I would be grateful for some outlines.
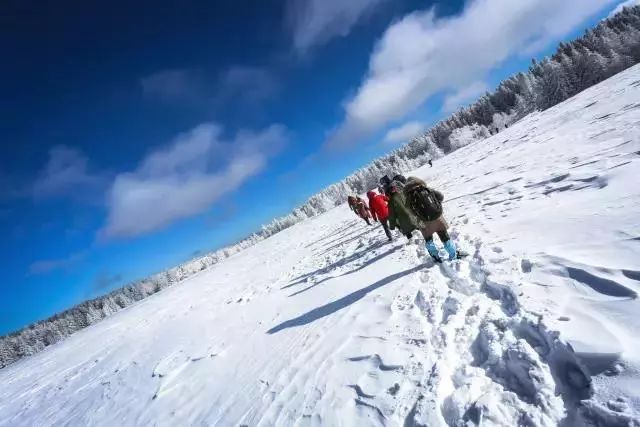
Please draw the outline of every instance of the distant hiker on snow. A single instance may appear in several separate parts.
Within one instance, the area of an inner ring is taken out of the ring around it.
[[[389,217],[388,200],[389,200],[387,196],[375,193],[374,191],[370,191],[366,194],[369,200],[369,209],[374,220],[378,220],[381,224],[388,239],[390,242],[392,240],[392,236],[389,227],[388,219]]]
[[[371,225],[369,209],[366,204],[364,200],[357,196],[348,196],[348,202],[350,209],[354,211],[354,213],[366,221],[368,225]]]
[[[405,178],[401,175],[396,175],[392,181],[386,174],[380,179],[380,183],[383,187],[388,198],[389,222],[389,227],[392,231],[397,228],[409,239],[411,239],[413,230],[417,229],[417,220],[406,205],[405,197],[403,191]]]
[[[406,199],[407,205],[419,220],[420,226],[420,230],[426,242],[427,251],[436,262],[443,262],[433,239],[433,234],[437,233],[449,256],[449,260],[453,260],[463,256],[464,254],[456,249],[456,246],[449,236],[447,223],[442,215],[443,211],[442,204],[444,197],[442,193],[427,186],[425,182],[418,178],[414,177],[409,177],[403,191]]]
[[[430,159],[429,158],[428,163],[430,167],[433,167],[432,160]]]

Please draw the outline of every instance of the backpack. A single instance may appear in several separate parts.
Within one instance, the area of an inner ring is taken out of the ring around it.
[[[412,190],[408,195],[407,200],[410,207],[419,218],[426,221],[431,221],[435,220],[441,216],[443,211],[441,202],[438,199],[433,191],[424,186],[419,186]]]

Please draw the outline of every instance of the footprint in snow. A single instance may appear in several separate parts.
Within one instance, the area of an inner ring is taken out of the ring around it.
[[[351,357],[346,360],[353,362],[369,361],[378,369],[382,371],[395,371],[400,369],[403,367],[400,365],[395,365],[385,364],[382,359],[377,353],[372,355],[368,355]]]
[[[182,350],[172,353],[159,361],[153,370],[152,377],[157,377],[162,378],[168,376],[172,372],[179,368],[188,360],[188,356]]]
[[[532,271],[533,265],[533,264],[529,259],[523,258],[520,263],[521,269],[524,273],[529,273]]]

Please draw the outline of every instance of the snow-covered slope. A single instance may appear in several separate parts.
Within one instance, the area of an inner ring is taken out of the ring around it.
[[[401,236],[388,244],[380,227],[368,227],[344,206],[294,226],[189,279],[72,336],[64,342],[0,371],[0,424],[9,426],[54,425],[424,425],[435,426],[471,424],[494,425],[637,425],[640,408],[640,305],[637,298],[640,284],[640,67],[635,67],[550,110],[530,116],[496,136],[464,148],[415,173],[444,191],[452,235],[471,255],[466,260],[437,266],[427,259],[421,238],[409,243]]]

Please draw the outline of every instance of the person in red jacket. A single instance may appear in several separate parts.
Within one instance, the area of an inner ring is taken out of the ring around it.
[[[388,197],[385,195],[378,194],[374,191],[370,191],[366,194],[369,200],[369,209],[374,220],[377,220],[381,223],[386,235],[391,242],[392,236],[389,229],[389,225],[388,218],[389,220]]]

